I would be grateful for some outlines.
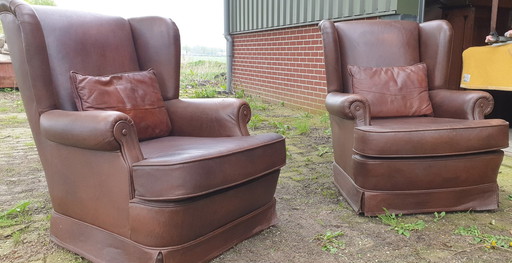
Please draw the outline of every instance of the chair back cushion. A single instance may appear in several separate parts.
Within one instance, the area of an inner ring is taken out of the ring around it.
[[[324,57],[328,92],[335,92],[352,93],[351,81],[347,77],[348,73],[347,66],[352,65],[364,67],[387,67],[410,66],[423,61],[427,65],[429,90],[450,88],[447,82],[448,78],[452,46],[453,31],[448,21],[440,20],[431,21],[419,24],[411,21],[390,21],[380,20],[339,22],[335,23],[325,19],[319,25],[321,29],[324,49]]]
[[[53,83],[58,100],[58,108],[65,110],[77,110],[68,74],[73,71],[88,75],[98,76],[126,72],[140,71],[130,28],[128,21],[123,18],[42,6],[33,6],[36,12],[44,34]]]
[[[396,67],[380,67],[376,68],[370,67],[348,66],[349,75],[354,93],[360,94],[368,99],[370,106],[370,113],[372,117],[396,117],[413,116],[432,115],[433,111],[431,103],[429,98],[427,76],[427,66],[423,63],[419,63],[412,66]]]
[[[147,71],[117,74],[105,76],[87,76],[72,71],[70,75],[72,84],[74,88],[75,101],[79,110],[110,110],[123,112],[131,117],[134,122],[137,131],[138,139],[143,140],[166,136],[170,134],[171,128],[170,120],[165,107],[154,71],[151,69]]]
[[[352,93],[352,84],[348,76],[348,65],[364,67],[391,67],[410,66],[420,62],[419,39],[419,31],[417,22],[403,21],[355,21],[351,22],[335,23],[339,38],[340,58],[344,92]]]

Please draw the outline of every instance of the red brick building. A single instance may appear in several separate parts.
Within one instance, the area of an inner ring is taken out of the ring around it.
[[[317,24],[324,19],[338,21],[360,19],[403,19],[419,21],[425,21],[437,19],[446,19],[451,22],[454,29],[454,46],[452,54],[452,60],[450,85],[459,87],[462,63],[462,51],[470,46],[484,45],[485,36],[489,33],[491,0],[377,0],[225,0],[226,36],[228,41],[228,75],[228,87],[235,90],[244,90],[246,94],[257,95],[268,101],[279,102],[313,111],[323,111],[326,93],[321,36]],[[512,0],[500,0],[497,28],[502,33],[511,28]],[[512,113],[508,110],[501,110],[501,105],[510,105],[501,101],[512,101],[512,93],[490,91],[494,96],[497,103],[495,111],[502,118],[506,111]]]
[[[234,35],[233,40],[234,44],[233,69],[233,80],[232,84],[236,90],[243,89],[246,93],[253,94],[274,102],[281,102],[313,110],[322,110],[326,92],[326,87],[321,36],[319,31],[315,25],[308,25],[282,29]]]
[[[406,18],[415,19],[418,12],[418,2],[408,0],[386,1],[357,0],[352,1],[340,0],[226,0],[226,6],[228,39],[232,46],[228,48],[228,55],[232,55],[231,65],[228,63],[230,81],[229,86],[236,91],[243,90],[246,94],[257,95],[268,101],[275,102],[283,102],[287,105],[298,107],[311,111],[323,111],[325,97],[327,93],[323,57],[323,49],[320,31],[317,26],[322,19],[342,20],[357,19],[374,19],[380,17],[386,17],[394,19]],[[414,14],[407,16],[403,14]]]

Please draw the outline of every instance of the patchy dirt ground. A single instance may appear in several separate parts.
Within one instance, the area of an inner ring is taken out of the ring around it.
[[[377,218],[356,215],[333,186],[331,174],[332,150],[326,115],[311,114],[291,109],[282,104],[271,105],[250,99],[253,110],[253,120],[250,125],[252,133],[277,132],[284,133],[287,138],[288,164],[282,171],[277,191],[279,224],[241,243],[214,260],[215,263],[234,262],[512,262],[512,248],[499,245],[512,240],[512,158],[506,157],[499,176],[500,190],[500,210],[492,212],[464,212],[442,215],[426,214],[396,217],[399,223],[412,224],[422,220],[425,224],[424,229],[412,231],[409,237],[401,235]],[[0,262],[89,262],[49,242],[48,234],[51,206],[47,193],[45,179],[17,92],[0,92]],[[31,202],[14,222],[5,222],[7,211],[25,201]],[[501,243],[494,244],[489,240],[475,243],[475,236],[481,238],[498,237]],[[465,236],[454,232],[461,227],[473,236]]]

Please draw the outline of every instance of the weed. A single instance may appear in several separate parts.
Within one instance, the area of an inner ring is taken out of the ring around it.
[[[435,212],[434,215],[434,222],[437,222],[445,217],[446,213],[444,212],[439,213]]]
[[[76,263],[78,263],[89,262],[81,257],[82,256],[75,255],[72,260],[71,262]]]
[[[456,231],[455,229],[454,233],[457,234],[465,236],[478,236],[481,234],[477,226],[471,226],[466,228],[464,227],[459,227]]]
[[[270,124],[276,128],[276,132],[282,135],[286,135],[291,128],[290,126],[285,124],[281,122],[277,122],[275,121]]]
[[[478,243],[482,244],[487,248],[503,248],[507,249],[512,247],[512,237],[506,236],[486,234],[480,231],[477,226],[463,227],[461,226],[454,231],[454,233],[465,236],[469,236],[473,237],[474,243]]]
[[[7,227],[15,225],[29,220],[30,218],[27,208],[31,203],[30,201],[20,203],[13,208],[7,211],[0,214],[0,227]]]
[[[314,116],[309,112],[304,112],[301,117],[301,118],[305,118],[310,119]]]
[[[235,91],[235,98],[241,99],[246,97],[245,95],[245,91],[243,90],[238,90],[240,91]]]
[[[311,129],[312,120],[313,116],[312,114],[308,112],[303,112],[305,113],[301,113],[299,118],[294,122],[294,125],[296,129],[296,133],[297,135],[301,135],[310,133]]]
[[[35,142],[33,141],[28,141],[30,142],[26,142],[25,141],[24,146],[29,147],[35,147]]]
[[[310,121],[308,120],[299,120],[295,123],[296,129],[296,134],[299,135],[308,134],[311,130]]]
[[[249,104],[251,108],[251,109],[258,110],[266,110],[268,109],[268,105],[265,104],[260,101],[258,101],[255,99],[251,97],[247,97],[246,99]]]
[[[308,179],[308,178],[301,175],[299,176],[292,176],[290,177],[293,181],[298,182],[300,182]]]
[[[512,195],[508,195],[507,198],[508,200],[512,201]]]
[[[329,124],[330,117],[328,113],[324,113],[320,118],[321,123],[324,124]]]
[[[398,234],[403,235],[407,237],[410,237],[410,231],[417,230],[421,230],[426,226],[424,222],[425,221],[419,220],[414,223],[405,223],[401,222],[400,217],[403,215],[399,214],[397,217],[394,213],[390,213],[386,208],[383,208],[385,212],[385,214],[378,215],[378,217],[381,221],[383,223],[391,226],[391,228],[389,229],[395,230]]]
[[[12,234],[12,240],[15,246],[16,246],[21,243],[22,231],[20,230],[18,231],[17,231],[13,233]]]
[[[337,191],[330,189],[323,189],[321,192],[322,196],[323,196],[329,199],[337,199],[338,196]]]
[[[264,120],[264,119],[261,115],[257,114],[254,114],[251,118],[250,122],[248,124],[249,128],[253,130],[255,130]]]
[[[291,159],[293,157],[292,150],[291,152],[287,146],[285,147],[286,151],[286,155],[287,159]]]
[[[16,92],[16,89],[12,88],[2,88],[1,87],[0,92],[11,93]]]
[[[331,147],[325,146],[318,146],[317,149],[317,156],[321,157],[326,154],[329,153],[333,152],[331,151]]]
[[[344,241],[340,241],[338,238],[344,235],[344,233],[340,231],[333,232],[329,231],[328,231],[324,234],[317,234],[314,238],[313,240],[317,241],[320,246],[321,246],[322,250],[331,253],[331,254],[335,254],[340,249],[344,249],[345,245]]]
[[[324,126],[326,127],[324,131],[324,134],[330,136],[332,135],[332,130],[329,124],[330,122],[330,117],[328,113],[324,113],[320,118],[320,123]]]
[[[331,176],[331,174],[323,173],[322,173],[317,176],[320,178],[330,178]]]
[[[23,124],[27,122],[27,120],[25,116],[19,117],[21,116],[15,115],[5,115],[0,117],[0,126],[14,125]]]
[[[15,106],[14,112],[20,113],[24,112],[24,106],[22,100],[17,100],[14,102]]]
[[[191,97],[200,98],[209,98],[216,97],[217,93],[213,87],[225,87],[226,79],[225,81],[226,71],[226,64],[221,62],[200,60],[195,62],[183,63],[181,67],[180,87],[181,86],[180,92],[187,92],[187,90],[182,88],[197,89],[201,89],[198,91],[194,91]]]
[[[198,90],[196,90],[194,91],[194,95],[191,97],[196,98],[213,98],[217,97],[217,92],[215,89],[211,88],[202,88]]]

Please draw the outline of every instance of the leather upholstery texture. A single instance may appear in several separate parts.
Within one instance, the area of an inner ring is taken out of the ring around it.
[[[277,223],[275,192],[280,171],[286,161],[284,137],[275,133],[250,136],[247,127],[252,112],[246,101],[232,98],[202,99],[179,99],[180,39],[178,29],[172,20],[160,17],[140,17],[131,19],[63,9],[56,7],[31,6],[19,0],[0,0],[1,19],[9,44],[13,65],[24,105],[45,174],[53,209],[50,225],[50,237],[54,242],[95,262],[207,262],[240,242]],[[73,87],[79,85],[80,101],[77,108]],[[164,128],[146,127],[142,124],[147,121]],[[158,109],[158,114],[143,112],[148,109]],[[73,77],[70,82],[70,72],[80,72]],[[133,109],[142,113],[133,114]]]
[[[428,92],[427,73],[427,69],[425,63],[420,63],[411,66],[395,67],[368,67],[348,66],[349,75],[354,93],[362,95],[367,98],[371,107],[371,117],[397,117],[412,116],[431,115],[433,112]]]
[[[119,111],[128,115],[134,122],[137,132],[137,137],[141,140],[163,137],[169,135],[171,131],[171,124],[160,91],[154,71],[150,69],[147,71],[123,73],[105,76],[87,76],[71,71],[70,76],[72,85],[78,110],[104,110]]]
[[[470,210],[494,210],[498,208],[498,194],[497,175],[503,156],[501,149],[508,147],[508,122],[498,119],[484,119],[494,107],[493,99],[487,92],[450,89],[447,85],[453,32],[449,22],[438,20],[419,24],[411,21],[358,21],[340,22],[322,21],[319,26],[322,31],[328,92],[325,105],[330,115],[334,155],[333,173],[335,183],[341,193],[356,212],[371,216],[384,213],[384,208],[393,213],[417,213]],[[419,83],[425,83],[428,89],[424,98],[415,97],[420,101],[403,104],[402,112],[386,99],[378,96],[390,95],[391,88],[402,85],[411,86],[424,85]],[[427,76],[415,74],[402,74],[399,78],[415,78],[397,81],[397,77],[384,77],[381,73],[387,70],[409,68],[415,65],[426,65]],[[361,93],[352,77],[366,69],[364,89]],[[426,98],[429,102],[432,110],[421,114],[411,114]],[[387,110],[396,114],[381,114]]]

